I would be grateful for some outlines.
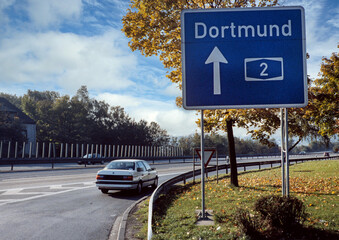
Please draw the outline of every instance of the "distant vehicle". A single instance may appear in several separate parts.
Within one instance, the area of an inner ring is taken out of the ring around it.
[[[78,161],[78,164],[85,164],[89,165],[94,164],[92,165],[97,164],[104,164],[104,160],[103,160],[101,155],[99,154],[87,154],[89,155],[84,155],[82,159]]]
[[[158,184],[158,174],[155,168],[151,168],[149,164],[145,160],[129,159],[122,159],[120,160],[115,160],[111,162],[102,170],[98,171],[96,178],[96,185],[101,192],[107,194],[109,190],[134,190],[137,194],[141,193],[143,188],[149,186],[156,188]]]
[[[324,152],[323,156],[326,157],[330,157],[330,156],[329,152]]]
[[[299,155],[306,155],[306,152],[305,151],[301,151],[300,153],[299,151]]]

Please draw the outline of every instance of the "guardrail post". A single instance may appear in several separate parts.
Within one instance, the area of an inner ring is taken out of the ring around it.
[[[48,151],[48,158],[51,158],[51,142],[49,142]]]
[[[86,147],[86,154],[88,157],[89,151],[89,144],[87,144]],[[84,155],[81,156],[84,157]]]
[[[68,156],[68,143],[66,143],[65,146],[65,158],[69,157]]]
[[[9,141],[8,145],[7,154],[7,158],[10,158],[10,151],[11,145],[11,141]]]
[[[31,159],[32,155],[32,142],[30,142],[29,149],[29,159]],[[0,157],[1,159],[1,155]]]
[[[84,155],[84,145],[83,142],[81,145],[80,156],[78,157],[82,158]]]
[[[111,157],[111,145],[109,143],[108,148],[108,157]]]
[[[37,146],[36,149],[36,158],[38,158],[39,147],[39,143],[37,141],[36,146]]]
[[[63,156],[63,143],[61,143],[60,146],[60,153],[59,157],[62,158]]]
[[[55,160],[56,157],[56,144],[54,143],[52,144],[53,150],[53,156]]]
[[[94,149],[94,144],[92,144],[91,147],[91,154],[93,157]]]
[[[80,144],[76,143],[76,158],[80,157],[79,156],[79,145]]]
[[[261,165],[259,161],[259,171],[261,169]]]
[[[17,152],[18,146],[18,142],[15,142],[15,154],[14,158],[17,159]]]
[[[244,166],[244,171],[246,171],[246,166]]]
[[[42,151],[42,158],[46,157],[45,156],[45,142],[43,142]]]
[[[25,158],[25,156],[26,144],[27,143],[23,142],[22,154],[22,158]]]
[[[100,153],[99,153],[101,157],[103,156],[102,151],[102,144],[100,144]],[[97,157],[98,159],[98,154]]]
[[[0,145],[0,160],[2,157],[3,143],[1,140]]]
[[[70,155],[71,153],[70,157],[73,158],[74,154],[74,145],[72,142],[71,147],[71,152]]]

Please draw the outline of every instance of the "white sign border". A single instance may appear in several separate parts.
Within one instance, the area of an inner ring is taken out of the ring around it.
[[[229,8],[207,9],[186,9],[181,12],[181,40],[182,62],[182,81],[183,105],[184,109],[189,110],[200,110],[231,109],[240,109],[263,108],[294,108],[305,107],[308,103],[308,94],[307,77],[306,54],[306,44],[305,11],[302,6],[288,6],[286,7],[264,7],[242,8]],[[304,87],[304,103],[288,104],[262,104],[240,105],[221,105],[199,106],[186,106],[186,74],[185,68],[186,64],[185,59],[185,29],[184,25],[186,13],[200,13],[213,12],[234,12],[241,11],[239,12],[250,11],[271,11],[274,10],[300,10],[301,12],[302,43],[303,59],[303,69],[304,77],[303,75]]]

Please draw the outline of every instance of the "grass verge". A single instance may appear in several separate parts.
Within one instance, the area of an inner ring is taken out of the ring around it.
[[[156,202],[153,226],[153,239],[248,239],[240,233],[234,219],[235,214],[238,209],[245,209],[254,214],[253,205],[259,197],[271,195],[281,195],[281,168],[274,169],[246,172],[239,175],[239,187],[230,186],[227,174],[217,183],[216,179],[210,178],[205,185],[205,200],[206,208],[214,211],[215,226],[196,226],[195,210],[201,209],[201,187],[200,182],[174,186],[169,193],[160,197]],[[338,210],[339,196],[339,161],[334,159],[329,161],[314,161],[290,166],[290,195],[298,198],[303,202],[309,215],[304,224],[303,233],[298,233],[298,239],[339,239],[339,214]],[[144,222],[144,226],[137,234],[139,239],[146,239],[147,233],[147,211],[148,201],[137,213],[139,221]]]

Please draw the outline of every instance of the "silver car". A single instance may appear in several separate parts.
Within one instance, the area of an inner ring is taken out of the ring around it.
[[[108,193],[109,190],[135,190],[139,195],[144,187],[151,186],[156,188],[158,184],[158,176],[157,172],[155,168],[151,168],[149,164],[144,160],[132,159],[123,159],[121,160],[115,160],[111,162],[102,170],[98,171],[96,178],[96,187],[104,193]]]

